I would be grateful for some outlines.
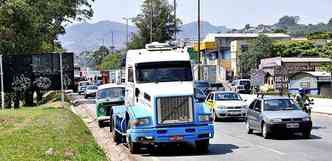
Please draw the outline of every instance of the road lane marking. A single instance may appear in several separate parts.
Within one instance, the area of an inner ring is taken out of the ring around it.
[[[280,155],[286,155],[286,153],[284,153],[278,150],[270,148],[260,145],[255,145],[258,147],[262,149],[276,153]]]
[[[226,133],[223,133],[226,135],[230,137],[232,137],[248,144],[254,147],[255,147],[268,151],[273,152],[280,155],[287,155],[287,153],[282,152],[278,150],[264,146],[259,144],[255,144],[249,141],[242,139],[244,138],[234,136]]]

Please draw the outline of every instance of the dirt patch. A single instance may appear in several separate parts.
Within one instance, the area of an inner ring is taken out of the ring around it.
[[[88,108],[86,104],[82,104],[82,105],[75,107],[72,108],[73,112],[80,116],[84,122],[88,127],[95,138],[97,142],[102,148],[106,154],[108,160],[117,161],[136,161],[136,159],[132,156],[131,155],[128,150],[124,145],[118,145],[112,141],[111,137],[111,133],[110,133],[108,128],[99,128],[97,122],[93,113]]]

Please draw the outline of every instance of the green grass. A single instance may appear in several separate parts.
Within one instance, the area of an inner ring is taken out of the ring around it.
[[[101,148],[96,143],[90,132],[81,119],[67,109],[63,109],[46,107],[39,107],[35,108],[24,108],[14,111],[9,110],[3,111],[0,110],[0,161],[61,161],[65,160],[90,161],[102,161],[107,160],[105,155]],[[46,152],[52,148],[53,152],[47,154]]]

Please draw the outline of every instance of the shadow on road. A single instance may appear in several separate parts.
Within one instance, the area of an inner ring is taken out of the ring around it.
[[[311,134],[310,138],[304,138],[302,134],[300,133],[295,133],[293,134],[275,134],[269,139],[276,140],[317,140],[322,139],[322,137],[315,135]],[[255,135],[262,137],[262,139],[263,139],[262,135],[259,133],[255,133]]]
[[[161,157],[180,156],[192,156],[211,155],[222,155],[226,154],[231,153],[236,149],[239,149],[239,147],[235,145],[231,144],[210,144],[209,151],[207,154],[204,154],[197,152],[194,146],[189,144],[182,144],[180,145],[170,145],[164,146],[157,148],[147,150],[147,151],[152,150],[151,153],[145,154],[142,155],[145,156],[156,156]]]
[[[222,118],[224,119],[218,118],[220,119],[216,119],[215,122],[245,122],[245,119],[241,118]]]
[[[327,127],[317,126],[313,126],[312,129],[314,130],[323,129],[327,129]]]

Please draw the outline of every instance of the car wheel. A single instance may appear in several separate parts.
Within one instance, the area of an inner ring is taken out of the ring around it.
[[[99,128],[104,128],[104,122],[100,120],[99,122],[98,120],[98,124]]]
[[[119,143],[120,141],[120,137],[121,137],[119,133],[115,130],[113,130],[112,133],[112,138],[115,143]]]
[[[305,139],[310,139],[311,135],[311,131],[306,131],[302,133],[302,134]]]
[[[112,133],[113,129],[114,130],[113,126],[114,127],[113,121],[114,120],[110,119],[109,124],[109,129],[111,133]]]
[[[128,147],[131,154],[138,154],[140,151],[140,144],[138,143],[132,142],[131,138],[128,138]]]
[[[253,129],[251,129],[248,121],[246,123],[247,132],[248,134],[252,134],[253,133]]]
[[[263,122],[262,129],[262,135],[264,139],[268,139],[269,138],[269,134],[267,130],[267,125],[264,123]]]
[[[200,140],[195,142],[196,150],[200,153],[208,153],[209,143],[209,139],[205,140]]]

